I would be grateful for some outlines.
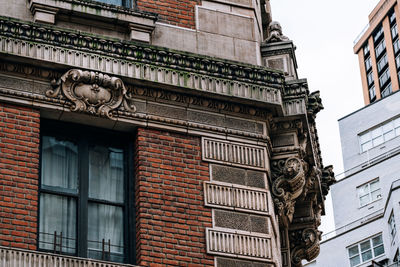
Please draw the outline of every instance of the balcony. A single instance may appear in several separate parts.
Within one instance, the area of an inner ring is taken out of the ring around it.
[[[46,267],[50,266],[65,267],[79,267],[83,266],[88,267],[93,267],[97,266],[106,267],[134,267],[134,265],[115,263],[76,257],[69,256],[35,251],[18,249],[14,248],[0,246],[0,266],[5,267]]]

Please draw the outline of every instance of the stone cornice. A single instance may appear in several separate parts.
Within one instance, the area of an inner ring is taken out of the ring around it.
[[[284,81],[283,73],[263,67],[209,57],[191,53],[171,50],[169,49],[133,42],[107,38],[77,31],[68,31],[63,29],[45,25],[21,21],[5,17],[0,17],[0,33],[2,36],[24,40],[31,42],[50,45],[61,48],[89,52],[98,55],[103,55],[112,56],[113,58],[126,59],[132,62],[148,63],[153,65],[165,67],[173,67],[174,70],[183,71],[206,75],[221,78],[272,87],[282,89]]]

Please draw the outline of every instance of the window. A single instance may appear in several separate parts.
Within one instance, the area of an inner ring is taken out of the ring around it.
[[[376,46],[375,50],[376,56],[377,59],[380,56],[385,49],[386,47],[385,40],[383,40]]]
[[[396,67],[399,68],[400,68],[400,55],[398,55],[395,60],[396,64]]]
[[[365,55],[369,54],[370,50],[369,49],[368,43],[366,43],[363,48],[364,55]]]
[[[372,87],[368,89],[369,93],[370,100],[371,102],[375,100],[376,98],[375,86],[372,86]]]
[[[384,56],[379,60],[377,64],[378,72],[380,72],[386,67],[388,62],[387,55],[388,54],[384,54]]]
[[[383,35],[384,30],[382,26],[382,24],[373,36],[374,42],[377,42]]]
[[[365,184],[358,187],[357,186],[357,190],[359,201],[360,207],[362,207],[376,200],[381,198],[381,190],[379,184],[379,179],[375,179],[375,180],[369,182]]]
[[[394,138],[400,135],[400,117],[399,117],[385,123],[362,134],[359,137],[361,152],[364,152],[370,149]]]
[[[348,253],[350,262],[350,266],[355,266],[361,263],[367,262],[368,261],[381,255],[384,254],[384,248],[382,238],[382,234],[380,234],[367,240],[361,242],[348,248]]]
[[[394,52],[396,55],[400,49],[400,44],[399,39],[397,39],[393,42]]]
[[[392,39],[395,39],[398,35],[398,31],[397,24],[393,25],[391,29]]]
[[[382,98],[383,98],[387,96],[391,93],[392,93],[392,84],[390,83],[382,90],[381,94]]]
[[[396,21],[396,17],[394,12],[393,10],[389,18],[390,22],[390,24],[394,23]]]
[[[389,231],[391,236],[391,240],[393,241],[395,237],[396,233],[396,227],[394,215],[393,210],[390,216],[388,224],[389,224]]]
[[[130,5],[130,1],[128,0],[95,0],[95,1],[104,3],[109,4],[120,6],[128,7],[132,7]]]
[[[132,203],[132,196],[128,196],[126,188],[129,187],[128,174],[126,160],[129,154],[129,143],[123,141],[122,136],[99,130],[88,129],[83,126],[70,126],[66,127],[44,121],[42,130],[41,143],[41,168],[39,226],[39,236],[38,245],[39,249],[84,257],[121,262],[132,262],[129,258],[132,237],[133,233],[129,233],[128,224],[134,220],[128,215],[129,207],[128,203]],[[77,130],[65,130],[73,128]]]
[[[365,61],[365,66],[367,71],[371,69],[370,68],[372,67],[372,64],[371,57],[368,57]]]
[[[368,85],[371,86],[369,85],[373,84],[374,79],[373,76],[373,72],[372,71],[368,73],[367,76]]]
[[[390,79],[390,74],[389,69],[386,69],[379,78],[379,83],[382,88]]]

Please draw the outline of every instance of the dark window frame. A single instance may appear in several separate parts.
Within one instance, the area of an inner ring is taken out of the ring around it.
[[[124,193],[123,216],[124,254],[124,263],[132,264],[136,264],[136,231],[135,227],[128,227],[136,224],[135,211],[135,185],[133,157],[134,143],[134,134],[130,134],[122,133],[100,128],[65,122],[54,121],[45,119],[41,120],[40,139],[39,188],[38,215],[37,234],[40,230],[40,194],[43,192],[62,196],[63,195],[73,197],[77,199],[76,236],[76,251],[74,254],[63,252],[60,254],[80,257],[89,259],[87,254],[88,224],[88,203],[89,205],[88,186],[89,181],[88,172],[88,162],[81,162],[82,153],[88,154],[88,151],[82,151],[82,149],[88,148],[89,144],[112,145],[123,149],[124,157]],[[58,192],[42,188],[41,181],[42,152],[43,136],[51,136],[74,140],[78,146],[78,186],[81,190],[76,194]],[[37,251],[55,252],[52,250],[43,249],[39,248],[39,233],[36,239]],[[87,154],[86,159],[83,160],[88,160]],[[86,174],[81,173],[86,171]]]

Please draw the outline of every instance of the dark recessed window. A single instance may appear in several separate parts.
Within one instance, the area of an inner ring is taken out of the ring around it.
[[[367,74],[367,78],[368,84],[369,86],[373,84],[374,81],[373,76],[373,72],[372,71]]]
[[[130,4],[131,1],[129,0],[95,0],[95,1],[104,3],[118,6],[131,7]]]
[[[374,42],[376,42],[380,40],[383,36],[384,30],[382,26],[382,24],[378,29],[373,36]]]
[[[384,50],[385,52],[386,47],[385,40],[383,40],[376,46],[375,50],[376,58],[377,58],[381,55]]]
[[[133,238],[127,226],[133,220],[129,211],[129,203],[133,201],[127,194],[130,182],[128,178],[128,168],[127,159],[131,152],[129,142],[124,143],[121,135],[80,127],[73,131],[70,126],[64,128],[57,124],[55,128],[61,131],[56,131],[48,128],[48,123],[44,123],[41,136],[41,169],[39,225],[39,249],[89,258],[119,262],[131,262],[128,256]]]
[[[385,53],[383,57],[382,55],[382,58],[378,61],[377,65],[378,73],[380,72],[387,66],[388,62],[387,56]]]
[[[393,25],[391,29],[392,39],[395,39],[398,35],[398,31],[397,24]]]
[[[371,57],[368,57],[365,61],[365,66],[367,71],[369,71],[371,69],[372,65]]]
[[[365,55],[369,54],[370,50],[369,49],[368,43],[366,43],[363,48],[364,55]]]
[[[376,100],[376,97],[375,86],[372,86],[372,87],[368,89],[369,91],[369,95],[371,103],[372,102]]]
[[[386,69],[383,73],[379,78],[379,84],[381,88],[390,80],[390,74],[389,69]]]
[[[397,40],[396,40],[393,42],[394,52],[396,55],[400,50],[400,43],[398,38]]]
[[[390,24],[394,23],[396,21],[396,17],[394,11],[392,11],[392,12],[389,16]]]
[[[392,93],[392,85],[390,82],[381,92],[382,99],[383,98],[387,96]]]

